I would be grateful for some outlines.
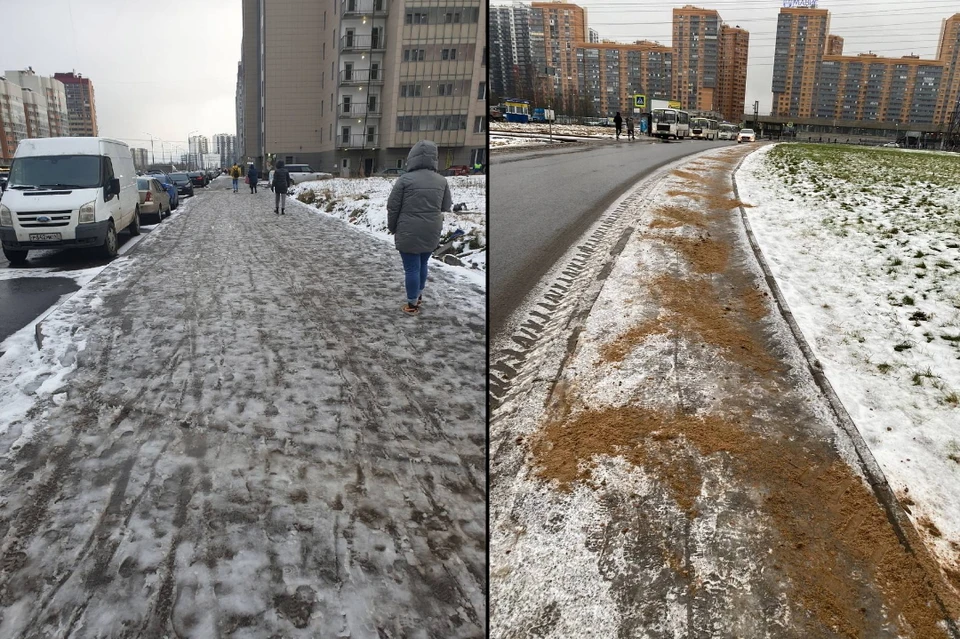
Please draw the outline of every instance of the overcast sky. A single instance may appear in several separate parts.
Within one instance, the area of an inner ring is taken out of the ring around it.
[[[627,42],[643,39],[655,40],[671,45],[672,8],[689,4],[718,11],[724,22],[747,29],[750,33],[746,103],[746,111],[752,111],[752,103],[759,99],[761,113],[769,113],[772,99],[771,83],[776,23],[779,11],[783,4],[781,0],[709,0],[701,2],[650,0],[570,0],[587,9],[588,26],[597,30],[601,38]],[[960,11],[960,3],[956,0],[822,0],[817,8],[829,9],[831,16],[830,31],[845,38],[844,53],[848,55],[871,51],[880,55],[897,57],[913,53],[929,59],[935,57],[942,20]]]
[[[186,141],[191,130],[210,137],[216,133],[235,133],[235,87],[242,35],[241,0],[169,0],[139,3],[121,0],[0,0],[0,19],[4,26],[0,44],[0,72],[32,67],[38,75],[51,76],[56,72],[75,71],[91,79],[94,85],[100,134],[121,139],[135,146],[150,148],[150,136],[167,141],[163,146],[168,154],[176,143],[186,152]],[[159,140],[153,144],[158,161],[162,150]]]

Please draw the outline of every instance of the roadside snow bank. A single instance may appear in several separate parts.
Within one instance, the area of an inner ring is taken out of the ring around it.
[[[360,228],[369,233],[392,243],[394,239],[387,233],[387,217],[386,204],[395,179],[376,177],[364,178],[338,178],[297,184],[290,192],[295,199],[324,213],[343,220]],[[458,230],[464,234],[453,241],[451,254],[463,262],[465,269],[483,272],[486,268],[486,175],[448,177],[454,206],[465,204],[465,210],[445,214],[441,240],[441,245],[449,241]]]
[[[956,497],[960,478],[960,187],[960,157],[940,154],[792,144],[767,147],[747,157],[737,175],[738,187],[757,237],[793,313],[841,399],[903,503],[926,534],[930,547],[948,562],[960,566],[960,504]]]

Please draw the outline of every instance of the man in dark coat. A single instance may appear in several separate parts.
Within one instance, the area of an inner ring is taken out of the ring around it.
[[[621,112],[617,112],[614,118],[614,122],[616,131],[616,139],[618,140],[620,136],[622,131],[623,119],[620,113]]]
[[[257,185],[259,177],[259,174],[256,168],[253,164],[250,164],[247,173],[247,178],[250,188],[252,194],[257,193]]]
[[[410,315],[419,314],[423,290],[427,280],[429,259],[439,243],[442,228],[444,211],[452,211],[452,197],[447,179],[437,173],[439,156],[437,146],[433,141],[423,140],[414,145],[408,155],[406,172],[397,179],[387,201],[388,231],[395,236],[395,245],[401,256],[405,274],[406,303],[401,310]]]
[[[282,160],[278,160],[271,184],[275,194],[275,214],[285,215],[285,201],[288,188],[294,184],[289,172],[285,167],[285,162]]]

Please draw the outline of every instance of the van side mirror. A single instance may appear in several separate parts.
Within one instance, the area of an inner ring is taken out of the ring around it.
[[[106,193],[109,197],[114,195],[119,196],[121,191],[120,182],[118,178],[112,178],[108,183]]]

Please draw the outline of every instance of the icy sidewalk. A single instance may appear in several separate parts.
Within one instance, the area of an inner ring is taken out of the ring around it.
[[[189,213],[162,224],[134,254],[108,269],[46,321],[44,352],[34,357],[14,348],[29,365],[10,378],[11,360],[0,361],[0,392],[18,391],[29,403],[7,414],[0,437],[0,556],[0,636],[145,637],[322,637],[482,636],[485,616],[485,336],[483,291],[442,269],[434,270],[420,318],[402,315],[402,271],[394,248],[343,223],[288,205],[285,217],[272,214],[273,194],[201,193]]]
[[[861,477],[850,444],[821,395],[786,325],[776,309],[742,230],[729,173],[749,147],[714,151],[652,178],[612,209],[631,224],[616,246],[585,240],[578,256],[562,267],[512,339],[491,353],[494,363],[505,350],[523,351],[491,420],[491,636],[507,639],[531,628],[544,638],[583,636],[806,638],[849,637],[950,637],[944,618],[958,616],[957,598],[914,533],[912,553],[904,548],[869,485]],[[597,275],[588,283],[575,279],[593,254]],[[555,315],[565,313],[564,334],[550,334]],[[600,268],[609,253],[623,249],[614,261]]]

